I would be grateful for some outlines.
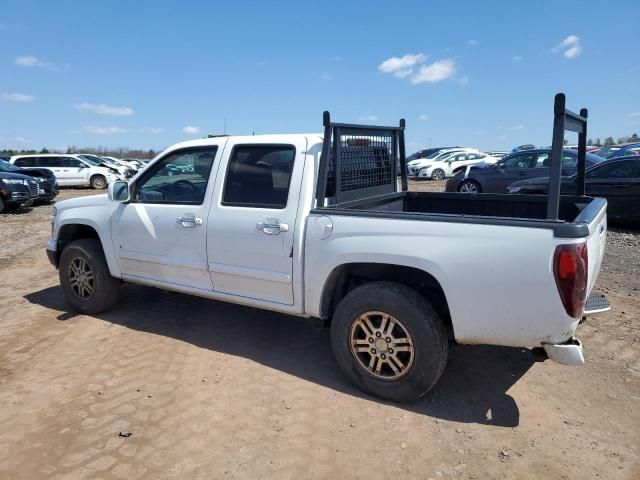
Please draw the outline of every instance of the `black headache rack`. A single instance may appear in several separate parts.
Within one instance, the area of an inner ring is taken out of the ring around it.
[[[401,176],[402,191],[407,191],[407,183],[404,136],[405,120],[401,119],[398,127],[357,125],[331,122],[329,112],[325,111],[323,115],[324,137],[319,167],[318,183],[316,193],[317,207],[323,207],[329,198],[332,207],[349,202],[398,192],[397,177],[399,168]]]
[[[552,146],[551,163],[547,204],[547,220],[558,220],[561,190],[561,173],[565,131],[572,131],[578,133],[578,160],[576,181],[577,185],[576,196],[585,197],[586,146],[588,109],[582,108],[579,115],[566,109],[566,96],[562,93],[557,93],[554,100],[554,120]]]

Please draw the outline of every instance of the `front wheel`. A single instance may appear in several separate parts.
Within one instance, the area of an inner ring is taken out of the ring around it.
[[[75,309],[83,313],[95,314],[109,309],[114,306],[119,297],[121,281],[111,276],[100,242],[96,239],[81,239],[69,243],[64,249],[61,255],[59,267],[59,278],[66,299]]]
[[[448,339],[443,323],[429,302],[415,291],[401,284],[390,282],[373,282],[354,289],[340,302],[334,314],[331,327],[331,337],[334,354],[341,371],[358,387],[368,393],[387,400],[402,402],[415,400],[431,389],[440,377],[446,365],[448,353]]]
[[[460,185],[458,189],[459,192],[464,193],[481,193],[481,189],[478,183],[475,182],[471,180],[464,180]]]
[[[434,180],[443,180],[446,176],[444,170],[440,169],[435,169],[432,173],[431,177],[433,181]]]
[[[102,175],[95,175],[91,177],[90,182],[92,188],[97,189],[105,189],[107,186],[107,182],[106,178]]]

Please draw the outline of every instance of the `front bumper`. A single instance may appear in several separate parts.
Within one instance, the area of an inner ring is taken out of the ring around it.
[[[58,268],[58,245],[56,240],[51,239],[47,241],[47,245],[46,250],[47,256],[50,262],[54,267]]]

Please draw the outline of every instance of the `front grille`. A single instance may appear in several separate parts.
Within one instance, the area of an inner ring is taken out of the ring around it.
[[[29,179],[28,184],[31,197],[35,197],[38,196],[38,186],[36,181],[30,180]]]

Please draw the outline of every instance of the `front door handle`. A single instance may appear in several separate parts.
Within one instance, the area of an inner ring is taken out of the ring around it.
[[[181,225],[182,227],[187,228],[195,228],[195,227],[203,224],[203,219],[194,215],[186,215],[177,217],[177,223]]]
[[[266,234],[271,235],[276,235],[282,232],[288,232],[289,228],[288,224],[282,223],[276,218],[269,218],[264,220],[257,223],[256,228]]]

